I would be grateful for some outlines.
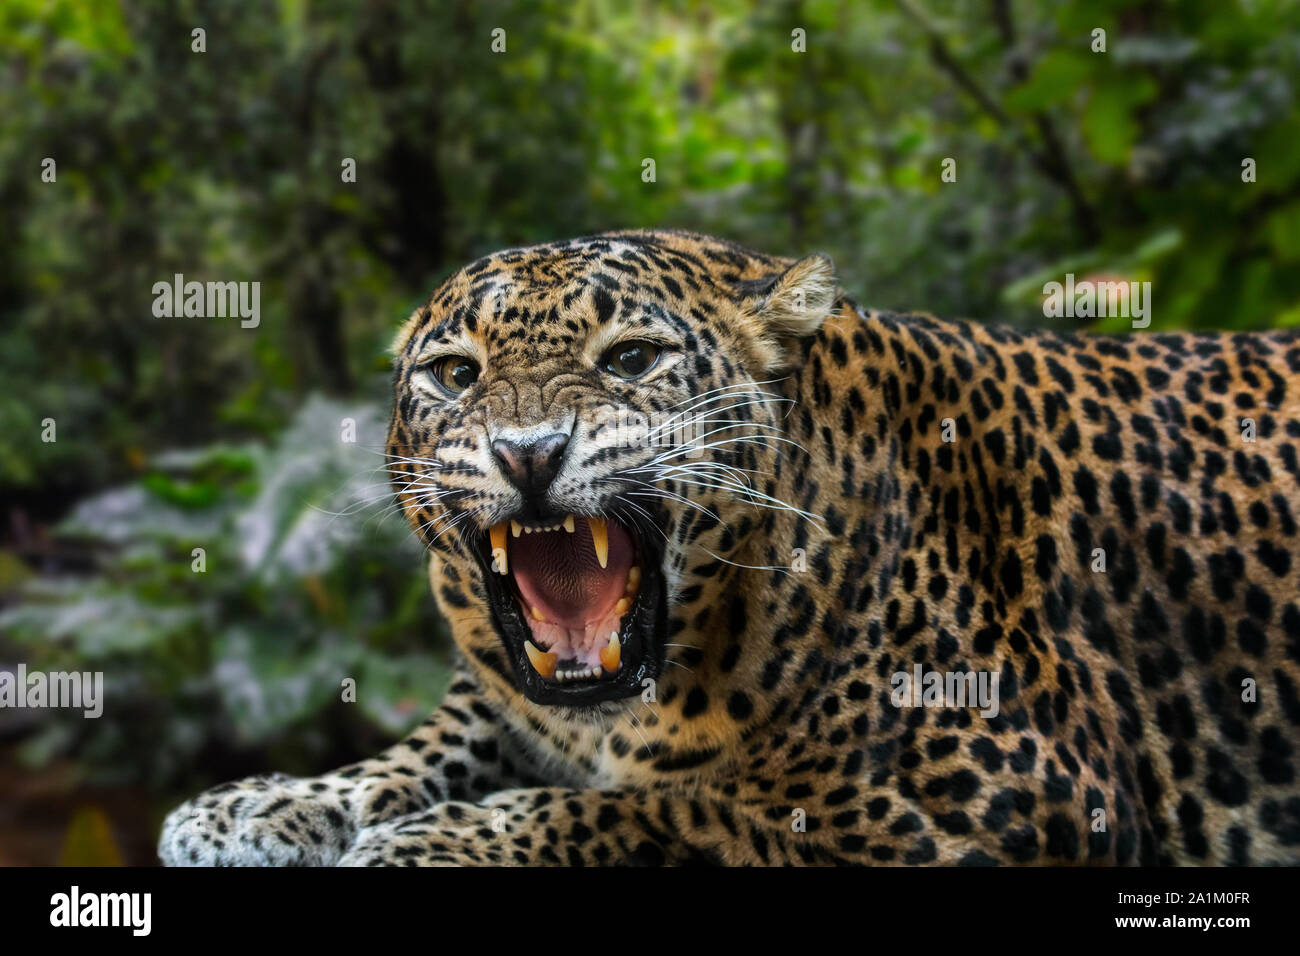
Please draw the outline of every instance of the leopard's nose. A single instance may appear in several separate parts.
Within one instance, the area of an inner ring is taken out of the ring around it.
[[[492,452],[507,479],[529,500],[539,499],[547,490],[562,466],[569,436],[562,433],[554,433],[529,442],[522,443],[501,439],[494,440],[491,444]]]

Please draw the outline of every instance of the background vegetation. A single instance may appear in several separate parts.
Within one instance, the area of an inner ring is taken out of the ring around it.
[[[8,0],[0,19],[0,668],[104,670],[109,701],[97,722],[66,713],[0,710],[0,862],[150,862],[159,814],[182,795],[221,779],[270,768],[311,773],[373,751],[423,716],[445,686],[445,645],[414,545],[377,483],[386,411],[386,344],[399,323],[449,270],[495,248],[616,228],[669,225],[719,234],[777,253],[830,252],[850,292],[867,304],[1043,325],[1042,284],[1067,272],[1152,281],[1153,329],[1256,328],[1300,323],[1300,6],[1288,0],[718,0],[712,3],[573,0],[156,3]],[[189,280],[260,281],[262,321],[153,318],[153,284],[179,272]],[[343,677],[358,680],[357,703],[339,700]],[[940,181],[943,159],[956,159],[957,182]],[[193,548],[206,549],[206,572],[191,570]],[[41,181],[44,158],[57,161],[57,181]],[[356,422],[356,443],[340,441],[344,418]],[[56,420],[57,442],[41,441],[44,419]],[[1243,159],[1255,160],[1257,182],[1242,182]],[[341,180],[343,159],[356,160],[356,182]],[[655,159],[656,182],[642,181],[643,159]],[[205,30],[206,53],[193,52],[193,29]],[[494,29],[505,30],[506,52],[492,52]]]

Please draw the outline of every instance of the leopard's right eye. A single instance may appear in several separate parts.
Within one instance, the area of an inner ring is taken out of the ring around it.
[[[454,397],[462,393],[477,381],[480,371],[478,364],[472,359],[462,356],[444,356],[433,361],[426,366],[432,377],[447,394]]]
[[[648,373],[657,363],[662,350],[656,343],[642,340],[631,340],[617,345],[608,350],[601,358],[601,367],[611,374],[625,380],[634,380]]]

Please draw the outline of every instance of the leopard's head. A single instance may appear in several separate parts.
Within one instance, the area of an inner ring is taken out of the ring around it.
[[[821,255],[795,261],[756,254],[719,240],[677,232],[618,233],[501,252],[470,264],[447,279],[407,323],[396,340],[394,412],[388,440],[389,468],[400,505],[431,553],[434,589],[468,658],[513,684],[533,702],[599,712],[602,703],[638,693],[663,667],[673,608],[685,592],[700,593],[745,544],[756,506],[766,506],[765,476],[786,447],[782,423],[790,408],[776,384],[800,353],[796,339],[815,333],[837,297],[830,261]]]

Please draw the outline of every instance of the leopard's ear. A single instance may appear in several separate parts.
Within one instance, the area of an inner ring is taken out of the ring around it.
[[[766,364],[773,370],[787,367],[790,356],[798,350],[793,340],[808,336],[816,332],[831,313],[837,298],[837,287],[832,260],[826,255],[815,254],[799,260],[784,271],[746,282],[742,294],[746,310],[758,321],[760,338],[770,354],[766,358]]]

